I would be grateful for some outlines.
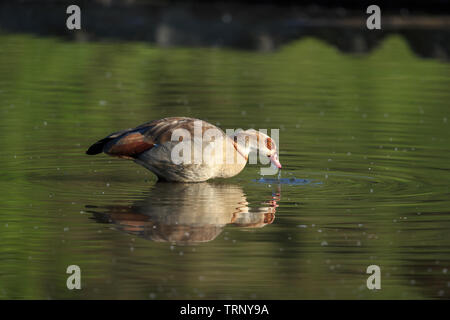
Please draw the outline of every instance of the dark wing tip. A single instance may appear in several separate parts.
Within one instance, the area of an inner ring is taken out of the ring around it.
[[[106,137],[98,141],[89,147],[87,151],[86,152],[87,155],[95,155],[104,152],[104,148],[107,143],[113,140],[130,131],[134,129],[126,129],[124,130],[113,133]]]
[[[90,146],[86,152],[87,155],[95,155],[103,152],[103,150],[104,146],[107,141],[104,140],[106,139],[103,139],[99,141]]]

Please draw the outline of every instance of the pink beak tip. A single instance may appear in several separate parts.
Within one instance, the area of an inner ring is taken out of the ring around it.
[[[282,166],[278,159],[278,157],[275,153],[275,155],[271,157],[271,162],[279,169],[283,168],[282,167]]]

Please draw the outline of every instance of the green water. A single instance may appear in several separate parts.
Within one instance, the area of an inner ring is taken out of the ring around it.
[[[201,48],[180,48],[164,49],[141,43],[78,43],[21,35],[1,34],[0,47],[0,298],[5,299],[95,299],[112,298],[135,299],[336,299],[362,299],[450,298],[450,199],[449,194],[450,170],[450,64],[416,57],[401,36],[389,37],[370,55],[347,55],[316,39],[303,39],[289,44],[274,53]],[[155,176],[133,162],[103,156],[85,156],[87,146],[111,132],[168,116],[188,116],[204,119],[223,128],[280,128],[280,157],[283,179],[298,179],[306,183],[260,183],[259,165],[251,165],[235,178],[196,185],[155,184]],[[66,267],[75,264],[82,268],[82,289],[70,291],[66,286]],[[373,263],[381,268],[381,290],[366,289],[366,268]]]

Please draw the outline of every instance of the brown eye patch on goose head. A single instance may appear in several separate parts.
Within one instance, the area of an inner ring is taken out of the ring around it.
[[[272,150],[272,139],[268,138],[266,140],[266,147],[270,150]]]

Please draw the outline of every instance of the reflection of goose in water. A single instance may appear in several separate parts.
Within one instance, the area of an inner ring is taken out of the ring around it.
[[[211,241],[218,236],[227,224],[232,224],[240,227],[255,228],[262,227],[273,222],[279,194],[267,198],[264,207],[256,208],[249,208],[245,195],[238,185],[203,183],[190,184],[168,183],[157,183],[150,191],[146,197],[130,206],[126,205],[107,206],[90,211],[98,222],[109,223],[114,223],[122,230],[156,241],[164,241],[180,243],[191,243]]]

